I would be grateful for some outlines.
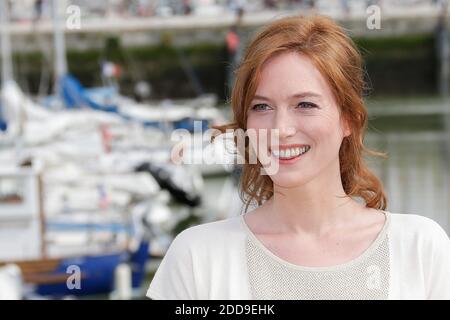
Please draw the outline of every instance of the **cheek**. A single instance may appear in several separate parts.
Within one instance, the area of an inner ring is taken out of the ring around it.
[[[249,115],[247,119],[247,129],[266,129],[270,128],[270,120],[268,116],[259,116],[257,115],[253,116]]]
[[[270,140],[271,128],[270,123],[270,119],[267,117],[249,117],[247,120],[247,132],[253,145],[259,145],[259,144],[267,146]]]
[[[324,117],[318,117],[314,119],[310,118],[308,121],[304,121],[302,126],[300,130],[308,137],[308,140],[312,142],[314,146],[320,154],[334,154],[338,152],[343,138],[342,130],[340,126],[339,121],[331,117],[322,116]]]
[[[330,113],[332,114],[324,114],[319,117],[318,117],[312,121],[311,122],[315,127],[318,133],[322,135],[330,135],[334,137],[338,136],[341,137],[343,129],[338,114]]]
[[[302,133],[308,136],[312,141],[317,143],[321,142],[331,135],[334,130],[332,121],[328,118],[323,116],[318,117],[306,117],[302,119],[299,119],[299,123],[298,130]]]

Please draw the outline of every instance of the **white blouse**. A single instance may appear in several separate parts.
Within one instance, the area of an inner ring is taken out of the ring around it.
[[[358,257],[348,262],[330,267],[308,267],[296,265],[283,260],[274,254],[261,243],[248,227],[242,215],[224,220],[203,224],[189,228],[177,235],[165,255],[148,289],[147,296],[152,299],[334,299],[450,299],[450,240],[447,234],[434,220],[418,215],[392,213],[385,211],[386,217],[385,225],[370,246]]]

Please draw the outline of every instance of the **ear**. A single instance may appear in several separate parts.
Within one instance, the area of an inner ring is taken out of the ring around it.
[[[342,123],[343,133],[344,137],[347,137],[351,135],[352,133],[352,131],[349,124],[348,120],[343,117],[342,118]]]

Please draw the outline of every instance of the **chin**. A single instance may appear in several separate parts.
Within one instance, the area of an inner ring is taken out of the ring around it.
[[[309,179],[302,174],[298,173],[293,175],[292,170],[291,172],[287,172],[283,173],[279,172],[276,174],[271,176],[271,178],[274,184],[280,187],[287,188],[292,188],[301,186],[306,184],[310,179]]]

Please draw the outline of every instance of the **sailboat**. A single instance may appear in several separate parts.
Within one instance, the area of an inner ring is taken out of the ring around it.
[[[107,293],[114,290],[114,276],[116,268],[122,263],[131,265],[132,287],[138,289],[145,274],[145,263],[148,258],[149,240],[145,234],[139,235],[126,229],[128,224],[108,222],[104,219],[95,223],[87,223],[65,222],[63,231],[77,235],[85,234],[93,239],[77,245],[73,242],[51,242],[47,235],[57,236],[58,231],[52,230],[52,224],[45,220],[42,202],[42,184],[40,170],[37,166],[2,169],[0,184],[0,265],[19,265],[22,274],[23,282],[27,285],[25,290],[26,297],[43,296],[61,296],[72,295],[77,296]],[[75,267],[80,273],[80,288],[72,288],[67,284],[71,275],[70,270]],[[138,240],[138,243],[131,243]]]
[[[195,98],[178,103],[167,99],[159,102],[146,103],[138,102],[119,93],[118,87],[111,78],[110,72],[104,71],[112,68],[102,67],[102,77],[106,85],[101,87],[85,88],[76,77],[67,72],[67,64],[65,56],[65,45],[63,28],[58,15],[53,15],[55,27],[54,38],[56,53],[56,82],[57,92],[55,96],[46,97],[43,101],[43,105],[56,109],[66,108],[71,109],[91,109],[115,114],[125,120],[160,129],[166,132],[176,129],[185,129],[191,132],[195,130],[194,121],[202,122],[201,130],[205,131],[212,125],[223,123],[225,119],[221,111],[215,107],[217,100],[216,96],[212,94],[203,94],[202,90],[195,90],[202,94]],[[190,66],[186,66],[187,62],[181,57],[181,64],[196,88],[200,85]],[[56,11],[58,6],[52,5]],[[103,62],[107,65],[112,63]]]
[[[192,208],[199,207],[202,202],[200,197],[205,166],[176,166],[170,162],[172,144],[167,143],[168,133],[174,128],[193,129],[193,119],[203,119],[201,130],[220,117],[216,109],[208,109],[211,99],[203,98],[181,105],[164,102],[155,107],[137,103],[106,88],[84,88],[68,74],[65,58],[64,35],[58,16],[54,14],[55,23],[56,77],[57,94],[46,100],[63,108],[45,107],[27,97],[13,80],[11,62],[6,10],[1,10],[5,15],[2,20],[2,97],[1,104],[5,130],[0,133],[0,252],[0,265],[15,265],[20,267],[25,289],[23,293],[24,298],[76,296],[96,294],[110,294],[117,283],[115,276],[124,265],[129,267],[130,284],[138,297],[149,254],[163,254],[172,239],[170,231],[185,214],[185,209],[178,212],[169,206],[171,200]],[[76,270],[80,270],[80,288],[68,284],[76,275]],[[52,11],[57,14],[60,2],[55,0]],[[225,169],[219,164],[218,171]]]
[[[62,211],[64,223],[57,223],[60,218],[61,208],[49,208],[46,204],[58,201],[44,203],[44,179],[47,185],[57,187],[56,178],[61,176],[58,165],[71,162],[69,158],[61,158],[64,153],[55,146],[54,138],[73,133],[74,128],[85,125],[91,130],[101,124],[121,124],[119,119],[93,111],[72,113],[66,112],[56,114],[34,103],[23,94],[12,78],[11,56],[8,29],[6,0],[1,0],[2,24],[2,110],[6,120],[5,131],[1,134],[0,157],[1,167],[0,180],[0,265],[19,266],[26,289],[24,293],[24,297],[42,296],[87,295],[105,293],[110,293],[114,288],[114,274],[119,265],[125,263],[131,268],[131,287],[138,289],[144,276],[145,266],[149,256],[149,236],[144,227],[142,212],[129,215],[120,214],[120,208],[113,202],[108,204],[105,191],[99,192],[101,200],[105,199],[103,210],[96,214],[91,210]],[[136,175],[128,177],[133,187],[122,184],[113,188],[114,175],[108,176],[106,183],[94,187],[101,189],[109,186],[112,190],[122,189],[122,197],[137,194],[132,188],[147,187],[147,195],[157,194],[157,184],[148,176],[143,178]],[[77,178],[87,185],[97,184],[105,180],[91,175],[81,166],[72,165],[85,173]],[[75,265],[80,272],[80,286],[76,288],[69,287],[67,282],[70,277],[68,270]],[[165,209],[163,201],[154,210]],[[93,142],[93,150],[98,151],[99,144]],[[80,153],[85,160],[91,155]],[[75,129],[75,142],[80,137]],[[74,144],[74,153],[80,151]],[[57,1],[53,1],[55,13]],[[67,190],[71,196],[77,194]]]

